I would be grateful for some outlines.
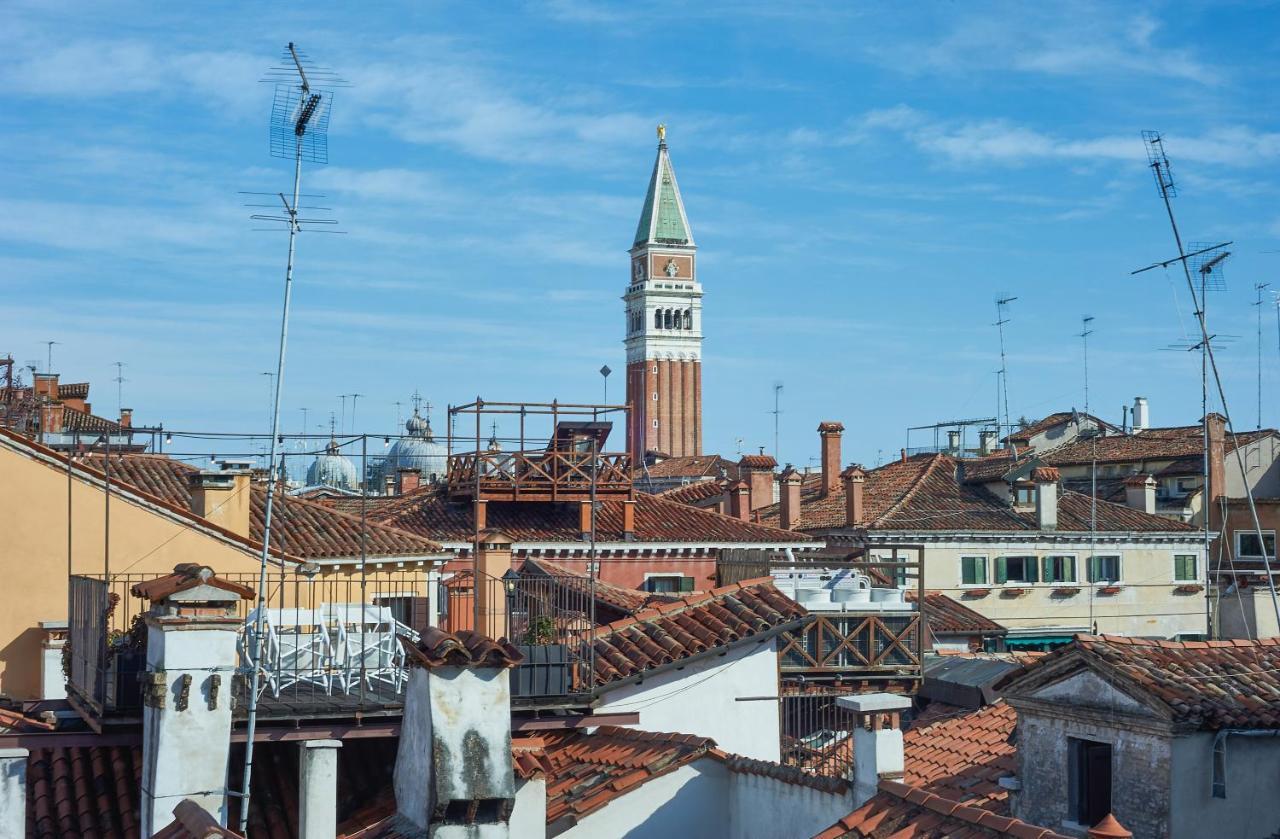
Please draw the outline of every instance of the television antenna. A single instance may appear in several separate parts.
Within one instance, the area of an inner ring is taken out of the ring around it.
[[[1001,365],[999,373],[1001,391],[997,396],[1003,398],[1003,411],[1004,427],[1007,433],[1013,433],[1009,415],[1009,406],[1007,382],[1007,359],[1003,326],[1012,321],[1008,314],[1008,305],[1017,300],[1016,296],[1001,295],[995,302],[997,309],[997,320],[994,324],[998,329]],[[998,404],[997,423],[1001,415]]]
[[[354,393],[351,394],[352,402],[351,434],[352,432],[354,434],[356,426],[356,412],[358,400],[364,394]]]
[[[46,352],[47,354],[45,372],[48,373],[53,373],[52,362],[52,347],[61,343],[54,340],[49,340],[44,342],[46,346]]]
[[[313,65],[294,43],[290,42],[282,53],[280,65],[271,67],[262,81],[275,84],[275,92],[270,122],[270,155],[293,160],[292,201],[282,192],[277,194],[284,210],[281,216],[255,215],[254,219],[286,223],[288,232],[288,252],[285,272],[281,322],[272,404],[268,475],[274,477],[280,456],[279,431],[281,394],[284,382],[288,325],[297,237],[304,220],[299,217],[303,161],[325,165],[328,161],[327,135],[334,87],[346,84],[329,69]],[[268,491],[266,495],[257,598],[256,623],[250,653],[252,669],[248,703],[247,737],[240,805],[239,832],[247,833],[259,690],[258,679],[266,601],[267,572],[272,530],[274,492]],[[312,81],[324,84],[326,89],[312,88]]]
[[[774,408],[772,412],[774,419],[774,457],[775,461],[780,463],[779,452],[779,445],[780,415],[782,412],[780,408],[780,395],[783,389],[783,382],[775,382],[773,386],[774,400]]]
[[[1257,308],[1257,412],[1257,430],[1262,429],[1263,398],[1263,359],[1262,336],[1263,306],[1263,290],[1269,287],[1270,283],[1255,283],[1256,301],[1253,305]]]
[[[122,387],[123,383],[127,381],[123,375],[123,367],[127,365],[122,361],[117,361],[113,363],[117,370],[117,376],[113,379],[117,384],[117,415],[120,416],[123,412]]]
[[[1207,329],[1207,292],[1214,286],[1226,288],[1221,276],[1222,267],[1230,252],[1223,250],[1230,242],[1209,246],[1192,245],[1190,254],[1184,247],[1171,202],[1176,190],[1161,135],[1155,131],[1142,131],[1148,160],[1167,214],[1178,254],[1176,258],[1131,273],[1137,274],[1154,267],[1180,263],[1195,310],[1200,340],[1197,347],[1202,355],[1203,459],[1203,510],[1204,524],[1203,545],[1207,575],[1211,538],[1211,504],[1218,489],[1210,485],[1209,452],[1210,446],[1208,400],[1208,377],[1212,373],[1228,431],[1234,440],[1235,436],[1227,399],[1214,354],[1213,338]],[[1275,615],[1280,621],[1280,600],[1277,596],[1270,559],[1263,550],[1263,563]],[[1260,543],[1264,542],[1252,489],[1245,481],[1245,491],[1254,530]],[[1242,477],[1247,474],[1240,445],[1233,445],[1234,453]],[[1206,600],[1206,631],[1211,632],[1212,628]],[[1199,293],[1193,274],[1193,269],[1199,276]]]

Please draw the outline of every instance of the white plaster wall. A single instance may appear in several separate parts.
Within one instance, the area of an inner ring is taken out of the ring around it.
[[[65,642],[60,641],[55,644],[47,644],[41,647],[40,698],[45,699],[66,699],[66,680],[62,668],[62,658]]]
[[[701,839],[730,839],[727,811],[729,772],[718,760],[700,760],[648,781],[612,801],[602,809],[590,814],[558,837],[566,839],[681,839],[686,836]]]
[[[730,839],[778,839],[782,837],[806,837],[815,835],[855,809],[850,794],[829,794],[804,786],[788,784],[772,778],[745,773],[730,772],[728,787],[728,818]],[[693,764],[699,767],[711,761],[703,760]]]
[[[682,669],[668,671],[638,684],[624,686],[607,693],[596,713],[639,712],[640,720],[636,727],[647,731],[691,734],[713,738],[722,750],[754,758],[775,761],[780,760],[779,708],[776,700],[738,702],[737,697],[775,697],[778,693],[778,664],[774,639],[765,642],[746,644],[723,655],[701,660]]]
[[[172,821],[173,807],[188,797],[226,825],[225,791],[231,721],[231,683],[237,657],[235,626],[218,629],[175,629],[163,631],[151,626],[148,634],[147,671],[165,670],[166,686],[163,709],[145,705],[143,719],[142,836],[147,836]],[[187,709],[177,709],[180,681],[188,673],[192,678]],[[221,682],[217,692],[216,710],[209,709],[212,670],[220,670]]]
[[[429,672],[428,686],[431,704],[433,765],[437,775],[434,784],[437,801],[464,799],[513,798],[515,794],[511,752],[509,670],[489,668],[436,667]]]
[[[426,829],[432,809],[431,799],[432,775],[432,724],[430,706],[428,670],[417,667],[411,669],[407,686],[401,729],[393,775],[393,785],[399,813],[420,827]]]
[[[538,778],[529,781],[517,782],[515,801],[510,820],[510,835],[516,839],[545,839],[546,831],[546,779]]]
[[[1213,732],[1204,732],[1173,739],[1170,839],[1195,839],[1208,836],[1262,839],[1272,836],[1280,822],[1280,801],[1275,794],[1276,782],[1280,775],[1280,738],[1269,737],[1264,739],[1230,736],[1226,741],[1227,799],[1213,798],[1211,794]]]
[[[1277,622],[1275,609],[1269,590],[1260,588],[1249,588],[1222,595],[1218,605],[1219,626],[1222,637],[1244,639],[1277,637],[1280,633],[1280,626]]]

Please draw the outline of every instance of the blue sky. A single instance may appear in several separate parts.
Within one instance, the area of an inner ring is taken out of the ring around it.
[[[56,340],[54,367],[70,380],[92,380],[97,410],[115,411],[114,361],[126,361],[124,399],[140,422],[194,430],[265,430],[285,246],[284,234],[254,232],[238,191],[286,190],[290,168],[266,149],[271,88],[257,81],[290,39],[353,83],[338,93],[330,127],[330,165],[306,170],[304,190],[324,193],[347,235],[301,237],[285,399],[285,430],[324,423],[342,393],[360,392],[358,429],[386,433],[415,388],[439,405],[473,399],[596,400],[602,363],[621,371],[627,253],[654,154],[654,124],[664,122],[699,253],[705,305],[705,449],[728,454],[772,443],[772,383],[784,382],[781,459],[806,466],[817,453],[817,422],[844,421],[847,459],[874,464],[906,443],[906,426],[993,413],[998,362],[994,297],[1016,294],[1007,331],[1011,414],[1032,416],[1083,404],[1079,317],[1094,315],[1092,408],[1112,421],[1136,394],[1149,396],[1156,424],[1192,422],[1199,416],[1198,359],[1162,349],[1193,329],[1180,274],[1128,272],[1174,252],[1138,132],[1162,130],[1180,189],[1175,206],[1186,240],[1235,240],[1225,290],[1209,300],[1213,331],[1241,336],[1220,353],[1237,428],[1257,423],[1253,283],[1280,285],[1280,212],[1277,196],[1280,11],[1268,3],[1020,4],[725,3],[409,3],[404,5],[7,3],[0,18],[0,288],[4,293],[0,353],[43,362],[45,340]],[[1264,325],[1264,424],[1280,424],[1276,312],[1269,304]]]

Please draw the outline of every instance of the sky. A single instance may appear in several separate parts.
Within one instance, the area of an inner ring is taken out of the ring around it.
[[[803,467],[816,463],[820,420],[844,422],[846,460],[872,465],[897,456],[912,426],[996,414],[999,359],[995,298],[1012,296],[1004,329],[1010,419],[1085,406],[1081,317],[1091,316],[1089,408],[1114,423],[1137,394],[1149,397],[1153,424],[1194,423],[1201,414],[1198,355],[1166,347],[1194,343],[1193,307],[1179,269],[1129,272],[1177,253],[1139,132],[1161,131],[1179,192],[1173,206],[1186,242],[1232,241],[1223,291],[1210,292],[1208,310],[1233,422],[1242,431],[1258,424],[1255,283],[1271,282],[1264,294],[1262,424],[1280,425],[1280,326],[1272,292],[1280,289],[1280,108],[1280,8],[1266,3],[947,3],[670,2],[172,4],[6,0],[0,15],[0,350],[45,369],[47,340],[63,381],[92,381],[95,412],[117,410],[116,361],[123,362],[122,400],[141,424],[205,432],[267,432],[287,243],[283,231],[260,231],[247,204],[290,187],[291,163],[268,154],[272,85],[259,83],[290,40],[351,83],[334,94],[327,165],[305,165],[302,185],[341,234],[303,233],[298,244],[282,416],[285,431],[324,432],[332,410],[348,432],[393,433],[419,391],[441,430],[445,405],[473,400],[600,401],[602,364],[610,365],[609,401],[621,399],[628,251],[655,154],[654,125],[663,122],[698,251],[704,303],[704,450],[729,455],[774,447],[774,385],[781,382],[778,459]],[[931,433],[912,432],[911,446],[931,444]]]

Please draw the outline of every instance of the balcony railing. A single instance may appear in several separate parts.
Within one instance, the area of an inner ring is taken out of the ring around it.
[[[309,577],[277,570],[269,580],[266,602],[260,614],[254,601],[239,602],[238,666],[233,695],[237,715],[245,714],[252,685],[259,691],[261,716],[289,718],[388,711],[401,705],[407,674],[399,637],[412,639],[433,622],[432,582],[423,571],[371,571],[364,577]],[[150,604],[132,595],[133,585],[160,576],[156,574],[119,574],[106,579],[100,576],[74,576],[70,578],[69,651],[64,653],[70,697],[96,718],[137,716],[141,711],[141,687],[138,677],[145,669],[146,627],[142,619]],[[257,589],[256,574],[225,574],[221,578]],[[252,664],[255,637],[258,641],[259,668],[255,679]]]
[[[624,453],[596,453],[571,449],[510,452],[469,452],[453,454],[449,458],[447,485],[450,497],[457,499],[550,501],[582,500],[590,497],[594,480],[596,495],[629,495],[632,491],[630,456]]]

